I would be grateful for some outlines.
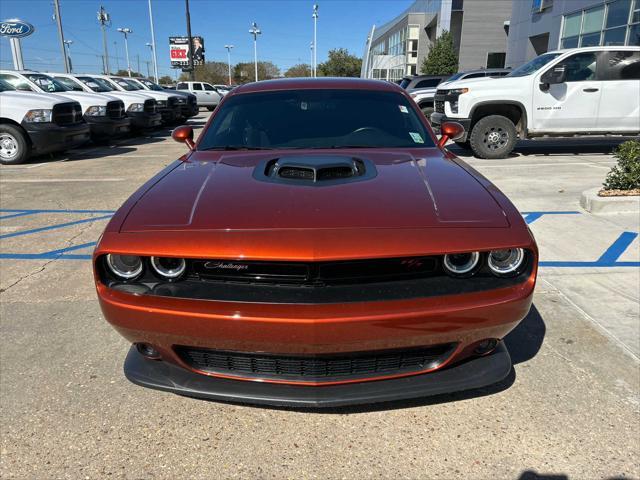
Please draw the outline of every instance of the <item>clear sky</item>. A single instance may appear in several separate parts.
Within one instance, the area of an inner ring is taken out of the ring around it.
[[[319,3],[318,36],[318,62],[325,60],[330,49],[342,47],[359,56],[363,54],[366,38],[373,24],[381,25],[396,16],[411,4],[410,0],[287,0],[190,0],[192,34],[204,36],[207,60],[228,61],[224,44],[233,44],[231,63],[253,61],[253,48],[252,37],[248,31],[252,22],[256,21],[263,33],[258,39],[258,60],[271,60],[284,71],[295,63],[310,63],[310,44],[313,33],[312,5]],[[111,15],[112,25],[107,34],[111,69],[126,69],[123,34],[117,32],[117,27],[129,27],[134,31],[129,37],[129,52],[133,70],[138,70],[137,60],[139,55],[141,72],[146,73],[151,51],[144,45],[151,40],[147,0],[60,0],[61,12],[65,39],[72,40],[71,56],[75,72],[101,72],[102,37],[96,14],[102,4]],[[53,0],[0,0],[0,19],[19,18],[34,25],[36,29],[34,34],[22,40],[25,67],[37,70],[62,71],[63,67],[53,10]],[[157,47],[159,75],[174,75],[174,70],[170,69],[168,36],[186,35],[185,0],[152,0]],[[0,62],[3,69],[12,68],[11,53],[7,37],[0,37]]]

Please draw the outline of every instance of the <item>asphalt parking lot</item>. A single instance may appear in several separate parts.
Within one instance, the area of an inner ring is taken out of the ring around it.
[[[508,160],[479,160],[451,148],[497,185],[515,202],[532,229],[541,248],[541,269],[532,312],[506,340],[514,362],[513,373],[498,385],[468,392],[412,401],[327,411],[262,408],[201,401],[133,386],[122,376],[122,364],[129,345],[103,319],[95,296],[89,256],[110,215],[139,185],[186,150],[164,131],[147,138],[130,139],[113,146],[90,147],[22,165],[0,168],[0,478],[321,478],[608,479],[640,478],[640,220],[637,215],[592,216],[579,207],[580,192],[599,185],[614,161],[610,153],[617,141],[523,142]],[[201,128],[209,113],[202,112],[192,123]]]

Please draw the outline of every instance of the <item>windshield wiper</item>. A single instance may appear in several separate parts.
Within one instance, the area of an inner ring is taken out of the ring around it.
[[[228,145],[224,146],[216,146],[203,149],[201,150],[221,150],[228,151],[249,150],[274,150],[274,148],[268,147],[257,147],[237,145]]]

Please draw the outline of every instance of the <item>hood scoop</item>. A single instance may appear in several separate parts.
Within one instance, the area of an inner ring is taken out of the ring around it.
[[[334,185],[371,179],[378,175],[375,166],[370,160],[352,157],[333,155],[311,155],[307,156],[290,156],[267,160],[262,162],[255,168],[253,177],[258,180],[289,185],[322,186]]]

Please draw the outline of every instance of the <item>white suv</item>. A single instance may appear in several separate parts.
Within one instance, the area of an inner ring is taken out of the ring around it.
[[[208,111],[213,111],[217,106],[221,100],[222,96],[212,84],[205,82],[179,82],[176,86],[176,91],[188,91],[196,96],[198,107],[206,107]]]
[[[465,134],[455,142],[472,150],[479,158],[505,158],[513,149],[518,138],[524,139],[545,136],[600,135],[610,134],[623,135],[638,135],[640,131],[640,47],[609,46],[583,48],[548,52],[521,66],[503,78],[485,78],[452,82],[438,89],[434,98],[435,110],[430,119],[436,128],[445,121],[455,121],[465,126]]]

